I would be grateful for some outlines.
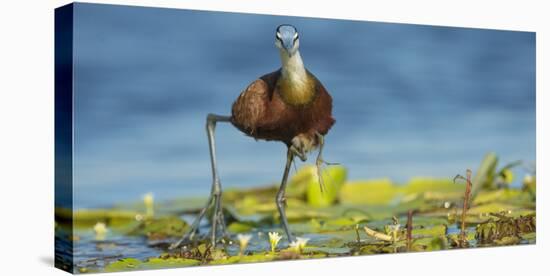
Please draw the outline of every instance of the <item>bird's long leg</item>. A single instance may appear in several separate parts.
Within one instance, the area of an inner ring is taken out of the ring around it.
[[[213,181],[210,195],[205,206],[199,213],[195,220],[192,224],[190,230],[179,240],[171,245],[169,249],[175,249],[183,242],[186,240],[192,240],[199,226],[200,222],[212,204],[214,207],[214,211],[212,216],[211,235],[211,240],[212,246],[215,246],[218,224],[224,235],[225,233],[225,224],[223,216],[223,211],[221,207],[221,201],[222,189],[217,168],[215,144],[215,128],[217,122],[229,122],[232,117],[213,114],[208,114],[207,119],[206,128],[209,146],[212,171]]]
[[[276,196],[276,204],[280,215],[280,219],[283,227],[287,235],[289,242],[293,242],[294,238],[288,227],[288,223],[285,211],[285,200],[286,202],[285,194],[289,171],[294,157],[294,153],[289,146],[287,153],[287,158],[284,172],[280,188]]]

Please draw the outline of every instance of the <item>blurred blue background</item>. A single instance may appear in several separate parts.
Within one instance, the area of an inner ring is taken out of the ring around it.
[[[212,184],[205,127],[206,113],[229,114],[232,102],[251,81],[280,67],[278,52],[274,45],[275,27],[282,23],[294,24],[300,32],[301,53],[307,68],[319,78],[334,97],[334,116],[337,121],[326,139],[325,160],[339,162],[349,168],[349,179],[360,179],[388,177],[401,184],[414,176],[452,177],[468,168],[476,169],[485,153],[492,150],[498,153],[502,164],[516,160],[535,161],[535,33],[335,20],[87,4],[76,4],[74,38],[75,122],[74,207],[95,207],[139,199],[145,192],[152,192],[160,199],[190,196],[206,196]],[[285,147],[282,143],[253,141],[228,124],[220,124],[217,129],[218,158],[223,187],[249,187],[275,183],[281,179],[285,158]]]

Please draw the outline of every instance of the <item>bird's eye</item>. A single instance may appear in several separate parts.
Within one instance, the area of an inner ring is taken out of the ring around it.
[[[280,33],[278,32],[276,32],[276,38],[280,40],[282,39]]]

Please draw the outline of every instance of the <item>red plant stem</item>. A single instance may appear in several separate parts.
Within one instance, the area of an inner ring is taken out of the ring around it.
[[[471,170],[468,169],[466,172],[466,187],[463,205],[462,215],[461,228],[461,244],[463,247],[466,243],[466,239],[465,222],[467,210],[469,209],[468,206],[470,198],[471,188],[472,185],[471,180]]]
[[[408,211],[407,222],[407,247],[409,251],[411,250],[412,246],[412,235],[413,211],[411,210]]]

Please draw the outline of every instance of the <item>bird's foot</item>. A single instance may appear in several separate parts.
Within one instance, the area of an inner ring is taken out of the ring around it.
[[[324,136],[317,132],[316,135],[318,140],[319,148],[318,154],[315,162],[317,170],[317,174],[320,185],[320,189],[322,193],[326,190],[326,186],[325,186],[322,173],[322,169],[323,165],[328,166],[335,165],[339,165],[339,163],[334,163],[325,161],[322,157],[322,154],[324,146]],[[326,175],[330,178],[329,174]]]
[[[211,221],[211,225],[209,234],[210,238],[211,246],[215,247],[219,237],[218,232],[221,232],[221,237],[229,237],[226,229],[224,216],[223,211],[221,207],[221,194],[216,195],[212,195],[208,201],[207,204],[199,213],[192,224],[191,227],[187,233],[183,235],[183,237],[170,245],[169,250],[173,250],[186,245],[190,244],[194,242],[198,232],[199,228],[200,222],[209,209],[213,207],[214,211],[212,215]]]
[[[193,239],[190,238],[189,232],[177,241],[173,243],[169,246],[168,250],[174,250],[181,247],[182,251],[183,250],[187,249],[187,245],[192,243]]]
[[[307,154],[304,149],[303,147],[298,147],[294,145],[292,145],[291,144],[290,149],[294,155],[299,157],[302,162],[305,162],[307,159]]]
[[[298,156],[304,163],[307,159],[307,154],[315,148],[315,140],[310,137],[310,136],[304,134],[300,134],[296,136],[291,140],[291,142],[290,149],[294,156]]]
[[[320,156],[319,154],[316,160],[316,164],[318,180],[320,184],[320,188],[322,193],[324,193],[325,190],[326,192],[326,187],[323,178],[323,165],[328,166],[335,165],[339,165],[339,163],[335,163],[327,162],[321,158],[321,154]],[[330,179],[330,174],[326,174],[327,175]]]

